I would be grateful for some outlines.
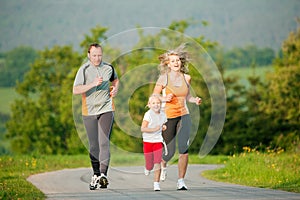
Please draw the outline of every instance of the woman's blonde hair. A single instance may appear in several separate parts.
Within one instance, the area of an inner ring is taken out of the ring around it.
[[[181,62],[181,66],[180,71],[183,73],[188,73],[188,61],[189,63],[188,53],[183,49],[186,47],[186,43],[182,44],[180,46],[173,50],[169,50],[165,53],[160,55],[159,57],[160,63],[158,67],[161,74],[163,74],[168,73],[170,69],[169,69],[168,65],[169,61],[169,56],[174,55],[178,56]]]

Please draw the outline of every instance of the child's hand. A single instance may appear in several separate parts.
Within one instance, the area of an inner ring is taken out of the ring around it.
[[[166,125],[162,125],[162,131],[164,131],[168,128],[167,127]]]

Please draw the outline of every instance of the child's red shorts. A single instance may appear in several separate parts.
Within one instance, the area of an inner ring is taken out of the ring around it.
[[[154,164],[161,163],[162,159],[163,144],[161,142],[157,143],[155,143],[143,142],[143,147],[145,159],[145,166],[147,170],[152,170],[154,165]]]

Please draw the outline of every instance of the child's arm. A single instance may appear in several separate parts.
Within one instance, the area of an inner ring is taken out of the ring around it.
[[[159,130],[161,130],[159,129],[162,127],[158,126],[154,128],[149,128],[148,126],[149,122],[145,120],[143,120],[141,127],[141,132],[147,132],[148,133],[155,132]]]

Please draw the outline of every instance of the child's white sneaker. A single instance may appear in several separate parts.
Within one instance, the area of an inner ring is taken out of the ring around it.
[[[150,173],[150,170],[147,170],[145,167],[144,172],[144,173],[147,177]]]

